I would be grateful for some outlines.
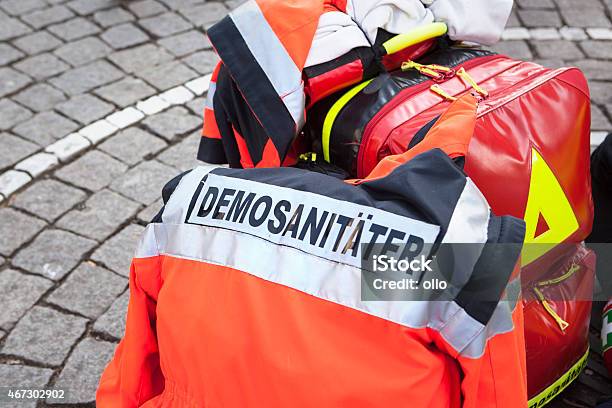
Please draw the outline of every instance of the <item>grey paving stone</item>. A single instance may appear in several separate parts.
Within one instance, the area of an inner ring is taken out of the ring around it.
[[[201,164],[197,159],[196,155],[201,137],[198,132],[189,136],[179,143],[171,147],[159,155],[158,160],[175,168],[181,171],[187,171]]]
[[[105,152],[129,165],[134,165],[141,161],[145,158],[158,152],[166,147],[167,143],[161,139],[154,136],[136,127],[132,127],[120,132],[109,139],[99,146],[99,149]]]
[[[8,269],[0,272],[0,327],[8,331],[41,297],[47,290],[53,286],[52,282],[43,278],[31,275],[24,274],[11,269]]]
[[[19,15],[33,10],[42,8],[48,6],[43,0],[5,0],[0,3],[0,7],[10,15]]]
[[[195,98],[187,103],[185,106],[193,113],[200,118],[203,114],[203,110],[206,102],[206,96],[204,95],[203,97],[199,97]]]
[[[76,347],[72,353],[55,384],[55,389],[69,389],[72,391],[63,399],[48,399],[48,403],[77,404],[86,404],[95,402],[95,396],[100,377],[104,369],[111,359],[113,355],[116,345],[109,342],[96,340],[91,338],[84,338]]]
[[[53,291],[51,295],[46,298],[48,302],[59,306],[67,310],[92,318],[96,318],[101,315],[126,288],[128,281],[124,278],[94,264],[89,262],[85,262],[75,269],[61,286]]]
[[[55,88],[45,83],[37,83],[37,84],[30,86],[13,97],[14,100],[35,111],[40,112],[52,109],[57,104],[66,100],[64,94]]]
[[[4,41],[13,38],[26,34],[32,31],[30,28],[15,18],[0,17],[0,41]]]
[[[195,78],[198,74],[180,62],[174,61],[146,69],[135,74],[160,90],[165,90],[182,84],[191,79]]]
[[[612,125],[608,119],[599,107],[593,105],[591,108],[591,130],[598,130],[607,131],[612,130]]]
[[[53,25],[52,25],[47,28],[48,30],[57,36],[67,41],[71,41],[100,32],[101,30],[98,26],[81,17],[77,17],[62,23]]]
[[[51,79],[51,83],[68,94],[75,95],[86,92],[92,89],[116,80],[125,75],[106,61],[97,61],[87,65],[72,69],[55,78]]]
[[[200,51],[189,56],[183,59],[183,62],[201,74],[206,74],[211,73],[214,69],[219,60],[219,58],[215,52],[211,51]]]
[[[95,241],[78,236],[69,232],[58,230],[46,230],[37,236],[33,242],[19,252],[13,259],[13,265],[19,267],[32,273],[38,274],[56,281],[62,278],[79,263],[82,257],[96,245]]]
[[[146,205],[151,204],[160,197],[163,186],[179,173],[175,169],[157,161],[146,161],[134,167],[113,182],[109,188],[120,193],[127,197]]]
[[[37,79],[44,79],[58,74],[69,68],[69,66],[52,54],[46,53],[27,58],[15,64],[14,67],[23,72]]]
[[[206,0],[160,0],[160,2],[164,4],[169,8],[174,10],[179,9],[191,7],[196,5],[205,3]]]
[[[590,81],[589,86],[591,94],[591,99],[594,103],[599,105],[608,104],[612,103],[612,83],[599,81]]]
[[[600,41],[591,40],[587,41],[580,42],[581,47],[589,58],[600,59],[612,59],[612,42],[608,41]]]
[[[136,213],[140,205],[116,193],[105,189],[92,195],[83,206],[70,211],[57,222],[57,226],[96,240],[101,241],[105,239],[112,234],[124,223]]]
[[[549,68],[553,68],[554,69],[559,68],[565,66],[565,64],[562,60],[554,59],[534,59],[533,62]]]
[[[129,276],[131,260],[137,247],[137,245],[144,230],[142,226],[131,224],[126,227],[120,232],[108,240],[92,254],[92,260],[124,276]]]
[[[517,4],[522,8],[531,9],[554,9],[555,7],[555,3],[551,0],[517,0]]]
[[[3,380],[3,386],[37,389],[43,388],[47,385],[53,374],[53,370],[48,368],[42,368],[20,365],[0,364],[0,376]],[[19,402],[18,405],[11,405],[11,408],[35,408],[37,404],[36,400]]]
[[[116,52],[110,55],[109,59],[127,73],[132,73],[144,70],[172,60],[173,58],[171,54],[170,54],[161,47],[156,46],[152,44],[147,44]]]
[[[54,112],[43,112],[37,114],[30,119],[16,126],[13,130],[14,133],[41,146],[46,146],[50,144],[77,129],[78,125],[70,120],[61,116]]]
[[[131,77],[127,77],[108,85],[104,86],[94,91],[95,94],[121,107],[125,107],[150,96],[156,94],[156,90],[140,79]]]
[[[612,80],[612,61],[607,61],[588,59],[574,62],[573,65],[581,69],[585,74],[589,80]]]
[[[29,54],[38,54],[39,52],[48,51],[56,48],[62,44],[62,41],[46,31],[43,30],[35,32],[26,36],[21,37],[13,42],[20,49]]]
[[[160,211],[164,204],[162,199],[160,199],[149,205],[140,212],[138,213],[137,218],[142,223],[146,224],[150,223],[153,219]]]
[[[6,133],[0,133],[0,142],[2,146],[0,150],[0,169],[4,169],[11,166],[34,153],[36,151],[40,149],[40,147],[22,139]]]
[[[96,191],[100,190],[108,185],[120,175],[126,171],[127,166],[119,161],[100,151],[94,150],[87,153],[82,157],[56,172],[56,176],[62,180],[78,186],[92,191]]]
[[[45,222],[17,211],[11,208],[0,208],[0,255],[8,256],[17,249],[30,240],[46,226]]]
[[[198,27],[205,28],[214,23],[220,20],[228,13],[228,9],[221,2],[211,2],[205,4],[180,10],[179,12],[192,23]]]
[[[139,18],[147,17],[165,12],[167,9],[163,5],[158,2],[154,0],[142,0],[128,3],[127,7]]]
[[[27,76],[16,71],[11,68],[5,67],[0,67],[0,97],[7,95],[16,91],[24,87],[30,83],[31,79]]]
[[[190,31],[165,38],[159,41],[159,44],[166,48],[169,52],[178,57],[183,57],[197,51],[208,48],[209,49],[213,47],[205,34],[195,30]]]
[[[529,60],[533,58],[533,56],[526,42],[521,40],[515,40],[511,41],[504,41],[499,43],[489,48],[498,53],[512,57],[518,59],[522,59]]]
[[[121,49],[133,46],[148,41],[149,39],[148,35],[143,31],[131,23],[126,23],[120,25],[114,26],[106,30],[101,36],[101,38],[115,49]]]
[[[0,66],[6,65],[23,57],[24,55],[23,53],[14,47],[6,43],[0,43]]]
[[[158,37],[165,37],[184,31],[186,31],[192,28],[191,24],[183,18],[177,14],[172,12],[168,12],[158,16],[146,18],[139,21],[140,25],[149,32]]]
[[[603,8],[601,0],[580,0],[580,5],[587,8]],[[576,6],[577,4],[575,0],[554,0],[556,4],[559,8],[571,8]]]
[[[575,4],[571,7],[565,8],[561,8],[560,12],[566,24],[572,27],[610,27],[612,24],[607,17],[601,4],[597,7],[589,7],[581,3],[580,5]]]
[[[134,20],[135,19],[133,15],[127,11],[119,7],[115,7],[107,10],[100,11],[94,14],[94,20],[99,24],[104,27],[109,27],[118,24]]]
[[[201,126],[201,119],[191,114],[185,109],[181,107],[175,107],[166,111],[149,117],[142,122],[156,134],[169,141],[175,140],[179,136],[189,133]]]
[[[226,6],[231,10],[232,10],[245,3],[248,0],[226,0],[225,3]]]
[[[528,10],[518,10],[518,14],[521,20],[526,27],[560,27],[563,25],[559,14],[556,10],[535,10],[532,9]]]
[[[24,121],[31,117],[32,113],[27,109],[15,103],[11,99],[5,98],[0,100],[0,130],[6,130],[12,128],[16,124]]]
[[[108,310],[94,322],[93,330],[115,338],[120,340],[124,335],[125,331],[126,317],[129,299],[129,291],[125,291],[121,296],[116,299]]]
[[[114,110],[114,106],[90,94],[77,95],[65,102],[57,105],[56,109],[65,115],[83,124],[88,124],[109,114]]]
[[[536,51],[541,58],[559,58],[565,60],[573,60],[583,58],[583,54],[579,49],[574,42],[561,40],[555,40],[551,41],[532,41],[533,46],[535,47]]]
[[[89,37],[84,39],[66,44],[54,53],[74,66],[85,64],[105,56],[109,54],[112,50],[111,48],[97,38],[95,37]]]
[[[36,29],[39,29],[48,25],[66,20],[74,16],[74,13],[64,6],[62,5],[58,5],[40,10],[37,10],[23,16],[22,19],[27,23]]]
[[[76,316],[64,314],[48,308],[35,306],[21,319],[7,338],[1,352],[5,354],[14,355],[37,362],[54,366],[62,364],[76,340],[85,332],[86,319]]]
[[[514,27],[521,27],[522,25],[518,18],[517,9],[515,6],[511,13],[505,26],[509,28]]]
[[[84,192],[55,180],[47,179],[36,182],[16,197],[13,202],[13,206],[26,211],[48,221],[53,221],[73,207],[79,202],[83,200],[87,196]]]
[[[116,6],[120,4],[120,0],[74,0],[67,3],[68,7],[69,7],[76,12],[81,15],[87,15],[92,13],[96,11]]]

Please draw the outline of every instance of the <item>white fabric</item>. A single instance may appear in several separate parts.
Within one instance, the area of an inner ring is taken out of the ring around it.
[[[382,28],[393,34],[400,34],[418,26],[438,21],[445,22],[449,27],[450,39],[489,45],[498,41],[512,9],[513,0],[347,0],[347,13],[337,11],[324,13],[320,20],[308,58],[305,65],[307,67],[327,62],[346,54],[353,48],[372,45],[375,41],[378,29]]]
[[[347,0],[347,12],[367,34],[371,43],[375,43],[378,28],[382,28],[391,33],[398,34],[406,32],[415,27],[433,22],[434,18],[431,12],[423,6],[420,0]]]
[[[473,42],[485,45],[489,45],[493,44],[499,40],[511,12],[513,0],[436,0],[429,6],[437,21],[445,22],[449,28],[449,35],[452,40]]]
[[[307,67],[327,62],[345,54],[357,47],[364,47],[370,46],[370,43],[361,30],[355,23],[348,14],[337,11],[324,13],[320,18],[318,28],[314,37],[312,46],[305,65]]]

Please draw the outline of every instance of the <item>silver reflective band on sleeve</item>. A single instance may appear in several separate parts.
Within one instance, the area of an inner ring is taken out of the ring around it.
[[[205,107],[210,109],[214,109],[213,104],[213,99],[216,92],[216,82],[211,81],[209,85],[209,87],[205,104]]]
[[[183,176],[170,198],[166,204],[162,216],[163,223],[179,224],[185,222],[186,214],[189,204],[197,186],[205,175],[219,166],[208,165],[206,166],[200,166],[195,168]]]
[[[450,220],[447,232],[443,239],[442,243],[483,243],[487,242],[488,236],[488,228],[490,217],[490,208],[487,203],[486,199],[470,178],[466,178],[466,184],[462,193],[456,205]]]
[[[233,268],[239,273],[247,273],[265,280],[294,289],[323,300],[331,302],[414,329],[429,327],[439,332],[449,345],[462,355],[469,358],[478,358],[484,351],[487,340],[499,330],[505,332],[512,323],[504,309],[497,311],[492,324],[485,326],[470,316],[454,301],[363,301],[361,297],[361,270],[356,267],[328,260],[287,246],[277,245],[258,237],[226,229],[186,224],[150,224],[145,233],[144,247],[138,252],[145,255],[152,246],[149,242],[155,242],[160,254]]]
[[[266,20],[256,1],[251,0],[244,4],[229,14],[231,18],[258,64],[263,70],[290,113],[296,124],[302,123],[304,114],[304,99],[301,72]]]

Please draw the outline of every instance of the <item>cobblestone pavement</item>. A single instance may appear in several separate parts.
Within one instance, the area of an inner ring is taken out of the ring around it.
[[[0,0],[0,386],[66,388],[68,398],[13,405],[20,407],[59,404],[92,407],[97,380],[122,334],[126,307],[129,264],[139,234],[160,206],[159,193],[165,181],[194,165],[203,105],[202,91],[216,59],[203,32],[240,1],[170,0]],[[518,0],[503,42],[493,49],[519,58],[532,59],[552,67],[569,64],[581,67],[590,79],[593,99],[593,131],[612,129],[612,0]],[[595,356],[580,383],[564,396],[571,403],[557,402],[555,406],[591,406],[602,392],[612,393],[600,358]],[[604,134],[595,131],[592,143],[597,144]],[[12,405],[0,400],[0,407]]]

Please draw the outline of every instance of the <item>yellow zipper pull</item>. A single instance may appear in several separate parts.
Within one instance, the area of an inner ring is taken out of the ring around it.
[[[484,97],[488,97],[489,93],[484,89],[478,85],[474,79],[468,74],[466,70],[462,67],[456,73],[466,84],[466,85],[470,86],[477,92]]]
[[[453,101],[457,100],[457,98],[449,94],[441,88],[438,84],[435,84],[430,87],[430,90],[440,96],[449,101]]]
[[[303,161],[309,161],[316,162],[317,156],[318,155],[314,152],[308,152],[299,155],[299,159]]]
[[[556,278],[551,279],[544,281],[539,282],[536,284],[540,287],[547,286],[559,283],[569,278],[576,272],[580,269],[580,266],[576,264],[572,264],[568,271],[562,275]]]
[[[428,67],[434,70],[443,72],[448,73],[452,72],[454,70],[450,68],[445,66],[434,64],[429,64]]]
[[[542,292],[537,288],[533,288],[540,301],[544,308],[555,321],[563,332],[565,332],[565,330],[569,325],[569,323],[562,319],[556,312],[545,298]]]

